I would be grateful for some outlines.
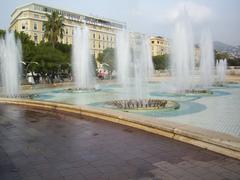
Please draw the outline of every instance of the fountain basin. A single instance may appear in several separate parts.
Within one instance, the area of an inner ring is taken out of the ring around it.
[[[214,93],[213,92],[207,89],[189,89],[184,91],[186,92],[184,93],[191,94],[206,94],[210,95]]]
[[[38,96],[40,95],[36,94],[16,94],[10,95],[4,94],[0,94],[0,98],[10,98],[25,99],[33,99]]]
[[[65,90],[65,92],[70,93],[80,93],[93,92],[100,91],[100,89],[92,88],[69,88]]]
[[[177,102],[168,100],[158,99],[129,99],[127,100],[115,100],[107,102],[105,103],[108,105],[113,108],[119,109],[130,110],[149,110],[168,109],[179,109],[180,105]]]

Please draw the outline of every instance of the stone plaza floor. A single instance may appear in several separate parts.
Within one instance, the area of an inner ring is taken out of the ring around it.
[[[20,179],[27,180],[72,180],[91,179],[95,180],[108,179],[118,179],[122,180],[129,179],[160,179],[164,180],[173,179],[194,180],[205,179],[209,180],[228,179],[240,180],[240,161],[187,144],[132,128],[99,120],[80,117],[24,107],[5,105],[0,105],[0,180],[16,180]]]

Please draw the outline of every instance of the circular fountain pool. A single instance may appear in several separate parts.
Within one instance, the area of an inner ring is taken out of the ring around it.
[[[96,108],[102,108],[109,109],[113,111],[119,111],[123,113],[132,113],[159,119],[165,118],[164,120],[186,124],[222,132],[240,137],[239,109],[240,105],[240,84],[228,84],[223,87],[213,87],[209,90],[213,93],[208,95],[201,94],[178,94],[163,92],[161,92],[162,83],[151,83],[149,93],[148,99],[162,99],[171,102],[173,101],[179,103],[179,108],[164,108],[166,109],[150,108],[146,109],[130,110],[114,107],[105,103],[121,99],[118,94],[125,91],[121,87],[114,84],[110,84],[100,85],[101,91],[88,92],[82,93],[68,93],[62,88],[53,90],[51,89],[40,92],[33,99],[45,101],[49,101],[84,106],[88,106]]]

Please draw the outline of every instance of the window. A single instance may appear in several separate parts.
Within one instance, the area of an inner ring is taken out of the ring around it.
[[[103,41],[105,39],[103,34]]]
[[[38,41],[38,37],[35,33],[34,35],[34,39],[35,45]]]
[[[42,23],[42,31],[45,31],[45,27],[46,28],[44,23],[43,25]]]
[[[66,37],[66,44],[68,44],[68,37]]]
[[[101,39],[101,35],[99,33],[99,39]]]
[[[154,44],[154,41],[152,41],[152,44]]]
[[[41,16],[42,19],[46,19],[46,16]]]
[[[93,37],[95,40],[95,34],[94,32]]]
[[[68,34],[68,28],[66,28],[66,34]]]
[[[34,30],[37,30],[37,22],[34,22]]]
[[[22,23],[22,30],[25,30],[26,29],[25,24],[26,23]]]
[[[159,44],[159,41],[156,42]]]
[[[35,14],[34,13],[34,18],[38,19],[39,17],[39,15]]]
[[[22,22],[22,27],[21,25],[22,30],[28,30],[28,23],[29,22],[26,21]]]
[[[101,48],[101,45],[99,43],[99,48]]]

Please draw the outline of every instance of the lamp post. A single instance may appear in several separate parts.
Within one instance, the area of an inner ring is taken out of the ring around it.
[[[22,61],[21,63],[25,65],[26,66],[25,70],[26,74],[26,78],[25,76],[26,80],[28,80],[28,75],[27,77],[28,71],[28,70],[31,64],[34,64],[39,65],[39,63],[37,62],[33,62],[35,61],[27,63],[26,63]]]
[[[39,65],[39,63],[37,62],[29,62],[26,67],[26,74],[28,71],[28,69],[31,64],[34,64]]]

